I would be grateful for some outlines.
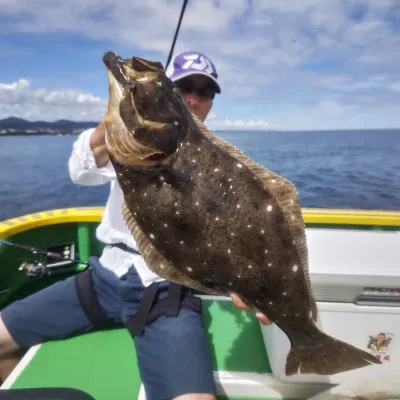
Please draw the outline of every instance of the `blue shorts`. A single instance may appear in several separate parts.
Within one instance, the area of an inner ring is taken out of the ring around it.
[[[213,367],[207,344],[200,314],[189,309],[181,308],[177,317],[160,316],[157,320],[146,326],[143,335],[134,337],[139,367],[147,399],[166,399],[189,393],[208,393],[216,395],[216,387],[213,375]],[[88,319],[80,304],[73,276],[46,288],[24,299],[14,302],[1,311],[2,320],[16,343],[23,349],[46,341],[61,339],[91,331],[95,329]],[[123,277],[119,278],[111,271],[100,265],[96,257],[93,267],[93,281],[98,300],[110,321],[117,325],[124,324],[137,312],[144,288],[135,268],[131,267]],[[169,281],[160,284],[159,301],[167,296]]]

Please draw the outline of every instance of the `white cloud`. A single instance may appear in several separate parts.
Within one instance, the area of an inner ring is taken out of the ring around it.
[[[231,128],[244,121],[263,121],[267,124],[299,126],[331,126],[334,122],[339,126],[354,125],[355,111],[358,118],[371,121],[370,115],[375,114],[382,121],[392,121],[391,114],[400,102],[399,93],[400,71],[400,44],[398,0],[252,0],[203,0],[189,1],[175,52],[191,49],[198,49],[208,54],[215,62],[219,71],[224,97],[236,102],[248,108],[240,117],[218,110],[218,115],[224,115],[218,124],[231,120]],[[140,55],[165,62],[172,41],[182,2],[169,0],[147,0],[143,2],[120,0],[95,0],[91,1],[71,0],[59,3],[49,0],[37,0],[34,7],[29,0],[3,0],[0,15],[6,16],[1,32],[38,33],[73,33],[82,38],[105,40],[121,52],[123,57],[130,57],[133,50]],[[78,91],[64,94],[59,90],[58,94],[47,94],[39,100],[45,105],[45,97],[58,105],[60,114],[62,104],[90,105],[94,110],[99,104],[89,94],[79,97]],[[262,105],[269,114],[251,113],[250,103]],[[6,112],[4,103],[1,107],[2,115]],[[312,119],[306,120],[303,116],[305,112]],[[92,115],[98,111],[84,111]],[[99,65],[103,68],[99,54]],[[333,114],[337,120],[330,120]]]
[[[16,82],[8,83],[0,83],[0,118],[5,118],[10,116],[14,116],[31,120],[46,120],[53,121],[58,119],[87,120],[99,121],[104,115],[106,111],[107,101],[88,93],[69,90],[70,91],[54,91],[43,89],[31,90],[30,82],[26,79],[21,79]]]

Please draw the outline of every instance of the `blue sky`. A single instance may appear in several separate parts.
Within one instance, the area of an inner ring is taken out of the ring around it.
[[[175,51],[196,50],[204,52],[214,61],[219,72],[223,94],[217,97],[207,123],[212,129],[282,129],[287,130],[389,128],[400,128],[400,4],[397,0],[189,0]],[[76,120],[101,120],[106,108],[108,91],[106,73],[102,60],[103,53],[111,49],[126,58],[134,55],[165,63],[169,51],[183,0],[70,0],[63,2],[51,0],[2,0],[0,12],[0,118],[16,116],[33,120],[54,120],[64,118]]]

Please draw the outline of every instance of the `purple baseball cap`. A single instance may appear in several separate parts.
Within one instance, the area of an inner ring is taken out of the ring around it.
[[[217,93],[221,93],[221,89],[218,80],[218,76],[216,68],[213,62],[205,55],[199,52],[191,51],[180,53],[173,57],[166,71],[166,75],[173,81],[175,81],[196,74],[203,75],[209,78],[214,84]]]

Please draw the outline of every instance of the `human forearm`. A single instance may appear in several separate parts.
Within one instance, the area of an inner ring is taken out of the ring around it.
[[[109,157],[106,148],[105,140],[106,128],[104,122],[101,122],[94,131],[91,135],[90,140],[90,145],[93,152],[97,167],[100,168],[105,166],[109,161]]]

